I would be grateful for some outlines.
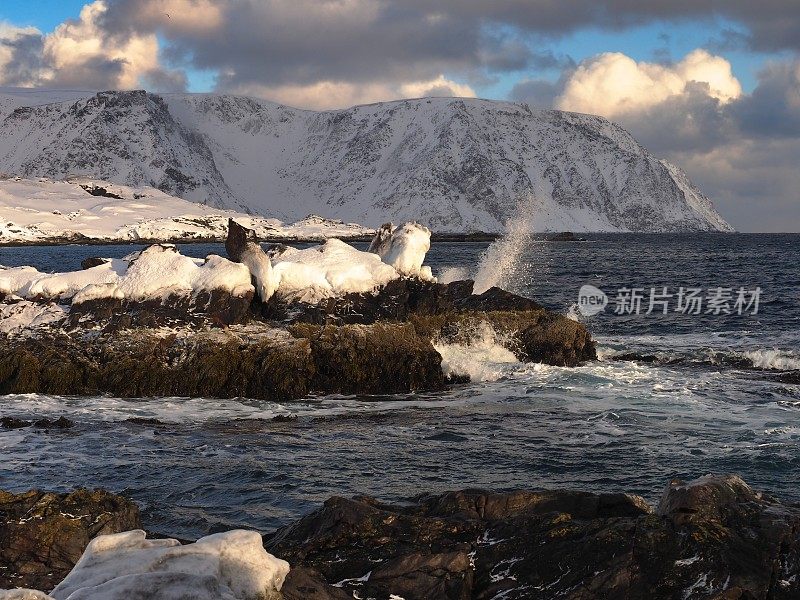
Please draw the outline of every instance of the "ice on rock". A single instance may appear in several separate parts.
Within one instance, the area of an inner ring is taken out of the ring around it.
[[[259,245],[253,242],[249,242],[241,253],[240,260],[248,269],[256,283],[256,292],[263,302],[267,301],[271,298],[275,291],[279,277],[274,273],[270,259],[263,251]]]
[[[409,222],[392,229],[391,223],[382,226],[371,243],[369,251],[378,255],[383,262],[391,266],[399,273],[406,276],[418,276],[432,281],[433,277],[430,268],[421,266],[430,247],[431,230],[415,222]]]
[[[235,296],[242,296],[251,291],[250,272],[246,266],[215,255],[210,255],[203,261],[181,255],[173,245],[153,245],[140,252],[136,252],[122,259],[113,259],[97,266],[80,271],[50,274],[42,273],[31,267],[0,269],[0,293],[19,296],[26,299],[42,298],[67,300],[72,299],[73,304],[101,298],[122,298],[136,300],[163,298],[173,293],[195,294],[220,289],[227,291]]]
[[[280,597],[279,592],[290,567],[288,563],[269,554],[264,550],[261,537],[257,532],[237,530],[207,536],[192,544],[182,545],[175,539],[148,540],[144,531],[136,530],[112,535],[99,536],[90,542],[83,555],[70,573],[51,593],[53,600],[126,600],[152,598],[170,599],[191,598],[198,600],[264,600]]]
[[[279,296],[288,300],[298,300],[308,302],[316,302],[323,298],[351,293],[363,293],[372,291],[378,287],[398,278],[398,271],[383,262],[378,255],[361,251],[338,239],[330,239],[321,245],[301,250],[289,248],[275,258],[274,270],[278,283],[277,289]]]

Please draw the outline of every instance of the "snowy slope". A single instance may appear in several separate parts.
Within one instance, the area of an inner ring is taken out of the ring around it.
[[[731,230],[709,202],[679,169],[652,156],[623,129],[599,117],[548,110],[534,110],[523,104],[472,99],[434,98],[381,103],[325,112],[304,111],[245,97],[203,94],[150,94],[139,92],[104,92],[81,99],[60,99],[47,92],[0,96],[0,171],[29,177],[80,174],[134,186],[150,185],[187,200],[293,221],[311,212],[374,226],[386,221],[418,220],[436,231],[501,231],[525,195],[535,195],[535,230],[623,231]]]
[[[312,215],[296,223],[285,224],[278,220],[213,208],[174,197],[151,187],[135,188],[94,180],[76,178],[66,181],[13,179],[0,179],[0,244],[69,241],[121,242],[142,241],[171,241],[201,239],[224,239],[227,234],[228,219],[233,218],[242,225],[255,231],[260,238],[321,240],[333,237],[349,238],[370,236],[374,231],[357,225],[328,220]],[[89,190],[107,195],[92,195]]]

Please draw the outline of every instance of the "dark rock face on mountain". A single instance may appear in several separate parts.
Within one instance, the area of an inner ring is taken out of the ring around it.
[[[14,494],[0,490],[0,589],[22,587],[50,590],[64,578],[80,557],[90,540],[98,535],[109,534],[140,528],[139,509],[131,501],[101,490],[77,490],[68,494],[55,494],[36,491]]]
[[[331,498],[321,509],[265,538],[266,549],[290,562],[296,575],[288,577],[283,591],[287,598],[337,599],[347,597],[386,599],[397,597],[418,600],[456,600],[502,598],[525,600],[564,598],[575,600],[769,599],[780,600],[800,597],[800,508],[786,506],[751,489],[736,476],[702,478],[688,483],[671,482],[656,512],[642,499],[632,495],[558,491],[523,491],[497,494],[475,489],[417,498],[410,504],[388,506],[370,498]]]
[[[463,98],[433,98],[395,101],[324,112],[303,111],[256,99],[226,95],[152,94],[141,91],[101,92],[58,102],[46,95],[29,94],[23,107],[14,98],[0,99],[0,171],[20,176],[61,178],[73,174],[134,186],[148,185],[192,201],[295,221],[313,212],[378,227],[389,214],[397,221],[417,220],[438,232],[499,232],[518,211],[521,199],[548,189],[530,205],[538,230],[672,231],[731,230],[712,205],[680,169],[651,155],[622,128],[598,116],[534,109],[524,104]]]

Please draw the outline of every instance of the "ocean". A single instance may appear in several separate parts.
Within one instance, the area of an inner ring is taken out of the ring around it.
[[[504,248],[481,261],[489,243],[434,243],[426,261],[436,274],[473,276],[483,263],[482,276],[585,323],[597,341],[600,360],[574,369],[519,363],[496,343],[492,331],[478,331],[473,346],[441,348],[449,368],[471,373],[476,381],[441,392],[400,396],[316,397],[283,404],[245,399],[66,397],[22,395],[0,397],[0,416],[70,418],[77,426],[63,431],[0,430],[0,488],[15,491],[37,488],[60,491],[79,486],[104,488],[132,497],[143,509],[143,521],[148,530],[188,539],[241,526],[267,532],[309,512],[330,496],[372,495],[388,501],[457,488],[567,488],[638,493],[655,502],[670,478],[692,478],[709,473],[737,473],[756,488],[790,501],[800,501],[800,385],[779,381],[789,371],[800,370],[800,235],[712,234],[648,235],[586,235],[583,242],[548,242],[541,236]],[[1,247],[0,265],[30,264],[47,271],[76,269],[86,256],[124,256],[137,246]],[[588,284],[608,295],[606,309],[590,317],[580,313],[579,290]],[[220,244],[181,245],[188,255],[225,254]],[[131,418],[158,419],[162,424],[129,422]],[[292,414],[298,419],[278,422],[272,417]]]

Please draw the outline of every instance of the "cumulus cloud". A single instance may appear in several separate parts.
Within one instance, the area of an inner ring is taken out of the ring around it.
[[[3,85],[18,86],[24,87],[34,85],[37,79],[42,48],[42,39],[41,32],[33,27],[16,27],[7,23],[0,22],[0,81]]]
[[[636,61],[621,53],[604,53],[581,63],[570,76],[555,103],[558,108],[571,111],[600,114],[611,117],[655,106],[674,96],[680,96],[687,92],[687,88],[699,84],[705,86],[705,95],[724,103],[739,97],[743,91],[740,84],[733,74],[730,63],[722,57],[712,55],[703,49],[696,49],[675,65],[668,65]]]
[[[246,86],[233,90],[237,93],[265,98],[283,104],[305,109],[322,110],[347,107],[357,104],[427,96],[447,96],[474,97],[476,92],[469,86],[446,79],[442,74],[435,78],[427,81],[408,82],[396,84],[374,83],[356,84],[345,82],[323,81],[308,85],[290,85],[273,87],[257,86]]]
[[[159,45],[156,33],[111,33],[102,26],[108,7],[104,0],[96,0],[83,7],[78,18],[68,20],[58,25],[52,33],[45,34],[34,28],[20,29],[6,26],[0,27],[0,82],[6,85],[54,87],[80,87],[88,89],[105,89],[109,88],[128,89],[141,86],[144,81],[159,82],[172,89],[186,86],[181,74],[163,68],[159,59]]]

